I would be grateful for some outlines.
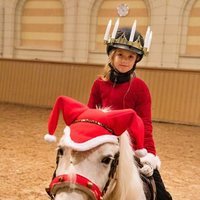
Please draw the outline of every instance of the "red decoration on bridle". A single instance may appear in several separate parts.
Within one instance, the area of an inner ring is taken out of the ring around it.
[[[65,175],[61,175],[54,178],[47,189],[46,190],[53,200],[58,190],[66,187],[80,190],[88,194],[92,199],[97,200],[102,200],[102,193],[97,185],[91,181],[84,177],[78,174],[76,174],[76,180],[72,184],[70,176],[67,174],[63,174]]]

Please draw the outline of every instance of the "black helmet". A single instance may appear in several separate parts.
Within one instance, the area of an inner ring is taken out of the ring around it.
[[[142,35],[137,31],[135,31],[135,35],[134,36],[133,41],[129,41],[130,36],[131,32],[131,29],[127,28],[122,28],[117,31],[115,39],[110,38],[107,43],[107,52],[108,56],[111,52],[111,51],[117,48],[128,50],[134,52],[139,55],[137,62],[139,62],[142,58],[144,54],[144,49],[143,51],[144,44],[144,40]]]

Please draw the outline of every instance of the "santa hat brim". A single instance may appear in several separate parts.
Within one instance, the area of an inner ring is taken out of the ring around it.
[[[74,134],[77,134],[75,133],[70,131],[70,127],[66,126],[66,128],[64,130],[64,135],[62,139],[63,144],[75,150],[80,151],[86,151],[96,147],[102,144],[107,143],[111,143],[118,144],[118,137],[114,135],[111,135],[107,134],[95,137],[92,137],[86,140],[79,142],[74,141],[72,138],[75,137],[77,138],[77,137],[81,138],[81,136],[80,134],[76,136]],[[73,134],[73,137],[72,136]]]

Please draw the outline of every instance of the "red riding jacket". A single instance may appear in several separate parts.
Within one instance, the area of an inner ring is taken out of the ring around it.
[[[109,107],[113,110],[130,108],[136,111],[136,112],[141,118],[143,120],[145,132],[144,135],[144,148],[147,148],[148,153],[152,153],[156,156],[156,151],[152,133],[152,129],[151,106],[151,96],[148,88],[144,81],[136,77],[134,77],[128,82],[118,84],[114,84],[110,81],[105,81],[100,78],[96,79],[92,87],[88,104],[89,108],[103,107],[101,108]],[[134,148],[134,140],[132,137],[133,146]]]

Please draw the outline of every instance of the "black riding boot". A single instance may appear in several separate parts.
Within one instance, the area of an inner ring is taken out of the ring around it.
[[[159,172],[156,168],[156,171],[155,169],[153,175],[156,186],[157,193],[156,198],[156,200],[172,200],[172,198],[170,194],[166,189],[163,182]]]

